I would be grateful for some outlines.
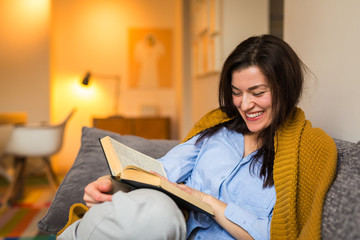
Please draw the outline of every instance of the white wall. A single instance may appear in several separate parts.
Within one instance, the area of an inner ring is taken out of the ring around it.
[[[28,117],[28,122],[49,121],[49,35],[49,29],[50,21],[49,16],[50,8],[50,4],[48,0],[29,1],[15,0],[2,0],[0,3],[0,112],[26,112]]]
[[[313,126],[320,127],[333,137],[356,142],[360,140],[360,93],[360,73],[359,69],[360,59],[360,1],[356,0],[339,1],[335,0],[305,0],[299,1],[285,0],[284,11],[284,38],[297,52],[314,75],[307,83],[307,87],[300,105],[304,110],[308,119],[312,122]]]

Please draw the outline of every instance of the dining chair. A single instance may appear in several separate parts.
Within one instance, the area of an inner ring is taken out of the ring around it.
[[[5,148],[13,130],[15,125],[21,124],[25,124],[27,120],[27,113],[25,112],[0,112],[0,176],[2,177],[9,182],[11,181],[11,175],[7,170],[7,168],[4,159],[4,154]]]
[[[74,114],[75,110],[72,110],[65,119],[64,121],[59,124],[54,125],[41,123],[42,124],[33,124],[15,125],[4,151],[5,155],[14,157],[14,175],[7,189],[4,197],[1,203],[1,208],[4,209],[15,192],[14,191],[18,186],[18,185],[23,183],[24,179],[24,173],[26,162],[29,158],[37,157],[43,160],[46,175],[50,185],[55,192],[60,184],[51,166],[50,157],[60,151],[62,147],[65,128],[70,118]]]

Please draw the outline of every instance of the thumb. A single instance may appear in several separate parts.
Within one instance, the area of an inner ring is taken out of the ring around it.
[[[108,178],[102,178],[104,179],[100,179],[98,185],[100,191],[103,192],[110,192],[112,189],[112,183],[110,179]]]

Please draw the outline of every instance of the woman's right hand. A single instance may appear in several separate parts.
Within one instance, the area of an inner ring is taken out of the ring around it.
[[[111,178],[109,175],[101,177],[100,178],[93,182],[87,185],[84,190],[85,191],[84,196],[83,198],[85,202],[87,207],[91,207],[95,204],[101,203],[107,201],[111,201],[112,195],[113,184],[112,183]]]

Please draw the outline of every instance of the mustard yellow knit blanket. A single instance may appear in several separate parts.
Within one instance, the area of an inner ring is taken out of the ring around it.
[[[301,109],[297,108],[293,115],[276,134],[274,141],[275,149],[274,171],[273,175],[277,198],[273,214],[271,225],[271,239],[282,239],[286,240],[299,239],[308,239],[315,240],[321,238],[321,219],[323,206],[326,194],[334,179],[336,170],[337,154],[336,146],[332,138],[319,128],[312,128],[311,123],[305,119],[305,115]],[[185,139],[185,141],[206,129],[216,125],[231,120],[220,110],[213,110],[202,118],[194,127]]]

